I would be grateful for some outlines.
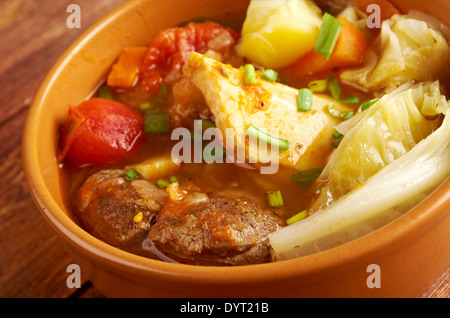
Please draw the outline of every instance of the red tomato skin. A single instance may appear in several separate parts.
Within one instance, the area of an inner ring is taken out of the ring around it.
[[[65,157],[71,164],[78,167],[86,165],[99,165],[113,163],[118,163],[126,160],[133,156],[141,144],[143,139],[144,131],[144,121],[143,117],[122,103],[100,98],[95,98],[85,101],[75,108],[76,112],[82,116],[81,121],[71,137],[67,138],[69,134],[63,130],[61,137],[62,139],[62,147],[67,149]],[[70,126],[70,115],[66,127]]]
[[[142,78],[140,85],[143,89],[152,93],[156,94],[164,81],[164,77],[173,71],[181,73],[181,69],[191,52],[198,52],[205,48],[210,40],[217,36],[225,30],[229,31],[236,41],[240,38],[240,34],[230,28],[225,27],[215,22],[203,22],[201,23],[190,23],[185,27],[176,27],[165,29],[159,32],[150,44],[144,57],[140,71]]]

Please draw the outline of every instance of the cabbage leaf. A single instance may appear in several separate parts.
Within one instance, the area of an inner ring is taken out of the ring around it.
[[[383,168],[404,155],[442,124],[442,118],[438,114],[443,113],[450,107],[445,97],[440,93],[439,81],[434,82],[424,82],[402,90],[397,90],[383,97],[368,109],[359,113],[349,120],[337,126],[336,129],[345,136],[340,143],[338,148],[331,155],[322,173],[319,177],[316,185],[320,190],[320,194],[311,208],[312,213],[331,204],[339,198],[361,185]]]
[[[274,253],[274,260],[289,259],[325,250],[355,239],[376,229],[386,224],[402,214],[425,197],[450,175],[450,110],[447,110],[443,123],[440,127],[420,142],[410,151],[384,168],[374,175],[362,186],[342,197],[333,205],[319,211],[305,219],[295,223],[273,233],[269,237]]]
[[[363,66],[355,69],[344,71],[341,76],[342,81],[353,83],[369,90],[376,90],[382,93],[390,92],[403,83],[413,81],[436,80],[450,66],[450,49],[447,41],[441,33],[426,22],[406,15],[395,15],[390,19],[383,21],[380,34],[375,40],[366,54]]]

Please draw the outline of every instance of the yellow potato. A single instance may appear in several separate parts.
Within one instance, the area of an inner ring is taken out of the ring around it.
[[[166,154],[159,157],[153,158],[141,163],[130,165],[125,168],[127,169],[132,168],[136,170],[144,179],[155,179],[168,176],[176,172],[180,169],[181,165],[173,160],[172,159],[170,154]]]
[[[277,69],[288,65],[313,48],[319,30],[322,22],[322,12],[312,1],[306,0],[252,0],[248,8],[246,19],[243,26],[242,33],[242,38],[237,49],[239,54],[247,58],[251,61],[261,66]]]

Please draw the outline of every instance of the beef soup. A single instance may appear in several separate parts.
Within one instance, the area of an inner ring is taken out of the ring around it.
[[[434,189],[449,173],[448,163],[442,163],[448,155],[448,142],[437,149],[427,145],[427,140],[448,140],[447,102],[449,53],[447,30],[422,14],[403,15],[386,1],[382,2],[382,21],[378,27],[370,28],[363,1],[313,2],[300,0],[272,1],[269,8],[264,1],[252,0],[243,21],[223,17],[190,21],[160,31],[148,46],[125,48],[98,89],[80,105],[70,107],[68,119],[60,129],[58,158],[68,206],[74,219],[91,234],[112,245],[137,254],[172,262],[208,265],[241,265],[268,262],[314,253],[343,243],[383,226],[406,211]],[[388,195],[371,209],[363,208],[386,174],[392,176],[395,198]],[[418,147],[424,147],[431,170],[438,161],[439,173],[424,176],[421,181],[411,172],[423,153]],[[414,199],[398,184],[414,184]],[[423,36],[412,39],[404,32],[412,28]],[[395,163],[405,161],[397,169]],[[403,177],[394,175],[399,170]]]

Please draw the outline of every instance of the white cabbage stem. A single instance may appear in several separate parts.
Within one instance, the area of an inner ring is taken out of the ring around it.
[[[389,220],[393,219],[388,215],[394,213],[393,218],[400,214],[395,214],[396,208],[406,202],[415,201],[419,198],[423,198],[424,193],[429,193],[449,176],[450,172],[450,110],[448,110],[443,123],[439,128],[419,143],[410,151],[381,170],[369,179],[365,184],[339,199],[334,205],[319,211],[307,218],[275,232],[269,238],[277,260],[293,258],[326,249],[359,236],[355,231],[365,234],[368,231],[361,228],[372,226],[371,222],[378,217]]]

